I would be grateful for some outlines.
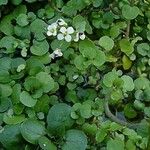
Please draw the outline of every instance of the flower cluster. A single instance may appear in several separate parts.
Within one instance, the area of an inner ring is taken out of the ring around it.
[[[52,23],[52,24],[48,26],[47,31],[48,29],[47,34],[49,36],[57,36],[57,39],[60,40],[64,40],[68,42],[74,41],[77,42],[81,39],[82,40],[86,39],[85,38],[85,35],[82,31],[82,33],[75,31],[73,27],[69,26],[68,25],[63,19],[59,19],[54,23]]]

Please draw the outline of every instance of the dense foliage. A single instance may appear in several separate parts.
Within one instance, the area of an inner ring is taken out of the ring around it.
[[[8,150],[37,150],[41,149],[46,150],[145,150],[150,150],[150,44],[150,0],[0,0],[0,148]]]

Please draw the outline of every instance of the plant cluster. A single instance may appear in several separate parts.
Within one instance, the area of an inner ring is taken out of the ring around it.
[[[150,44],[150,0],[0,0],[0,146],[2,150],[37,150],[41,149],[46,150],[150,150]]]

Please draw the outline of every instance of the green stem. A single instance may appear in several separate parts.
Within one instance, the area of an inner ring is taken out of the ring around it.
[[[134,129],[136,129],[139,125],[139,123],[131,123],[121,120],[118,118],[113,114],[111,112],[109,108],[108,100],[106,99],[105,98],[104,104],[104,108],[106,116],[112,120],[112,121],[124,126]]]

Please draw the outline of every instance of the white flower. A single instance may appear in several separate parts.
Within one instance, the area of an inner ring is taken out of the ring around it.
[[[59,19],[56,21],[58,25],[63,26],[67,26],[67,24],[63,19]]]
[[[74,40],[76,42],[80,41],[79,40],[79,39],[84,40],[85,39],[85,35],[86,34],[82,33],[77,32],[76,35],[76,36]]]
[[[74,31],[73,27],[67,27],[69,28],[63,27],[61,27],[60,30],[61,34],[60,32],[57,36],[58,41],[59,40],[63,40],[64,38],[67,42],[71,42],[72,38],[70,34],[73,34],[74,32]]]
[[[47,27],[47,31],[48,29],[47,34],[49,36],[56,36],[57,34],[57,25],[58,27],[57,23],[53,23]]]
[[[50,57],[53,59],[55,59],[55,58],[63,56],[63,53],[60,51],[62,50],[57,48],[51,55],[50,53]]]

